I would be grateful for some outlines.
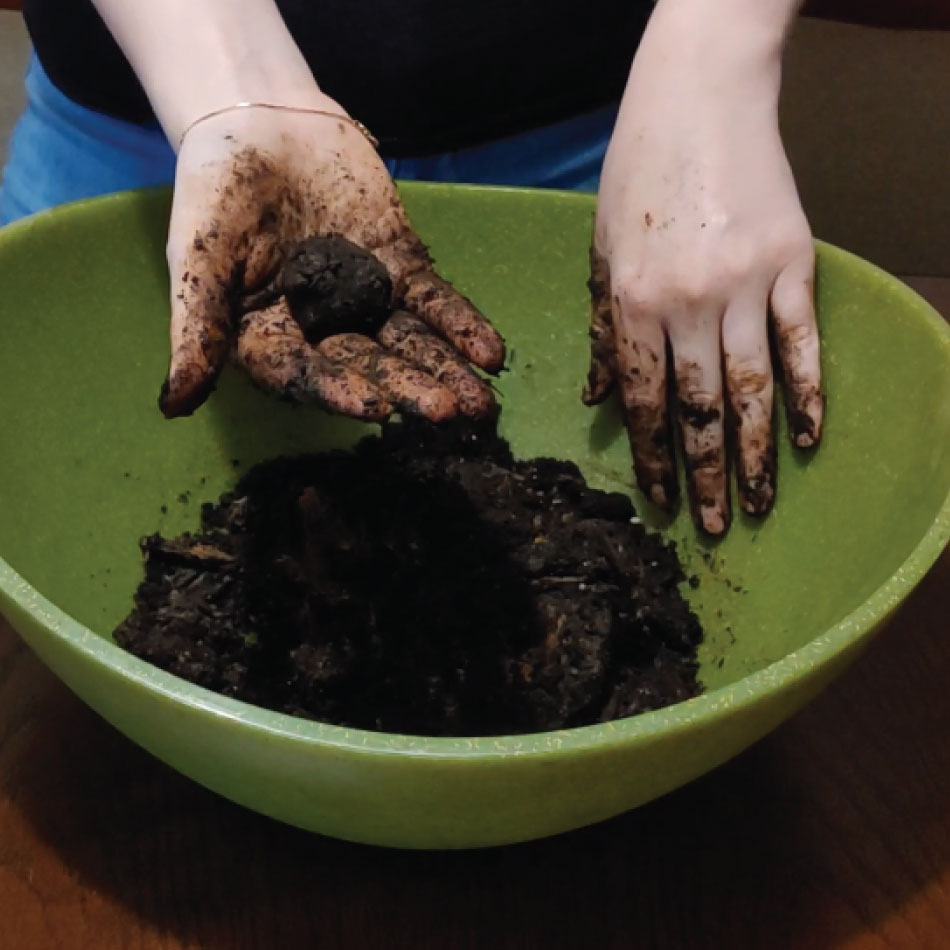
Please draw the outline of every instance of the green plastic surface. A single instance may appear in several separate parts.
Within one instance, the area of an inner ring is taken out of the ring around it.
[[[950,536],[950,334],[941,318],[900,282],[838,249],[820,246],[819,296],[829,408],[825,443],[814,458],[793,453],[781,425],[778,504],[764,523],[740,517],[724,543],[700,542],[684,511],[666,527],[702,584],[689,594],[709,631],[701,656],[706,695],[678,706],[614,724],[529,737],[438,740],[365,733],[293,719],[216,696],[146,665],[113,646],[108,633],[126,613],[141,570],[136,540],[155,529],[169,534],[197,525],[200,502],[215,499],[251,464],[274,455],[348,444],[368,428],[265,397],[229,369],[211,401],[191,419],[165,422],[155,406],[167,359],[167,283],[162,256],[169,195],[155,192],[112,196],[48,212],[0,232],[0,376],[3,388],[0,465],[0,606],[29,644],[72,689],[133,740],[204,785],[265,814],[327,834],[399,847],[463,847],[504,843],[547,835],[609,817],[677,787],[725,761],[772,729],[833,678],[924,574]],[[573,457],[596,485],[625,490],[633,486],[627,445],[614,407],[586,410],[577,398],[586,367],[586,254],[594,202],[587,195],[407,184],[402,189],[415,225],[430,244],[443,273],[488,313],[509,340],[511,371],[501,377],[504,429],[518,453]]]

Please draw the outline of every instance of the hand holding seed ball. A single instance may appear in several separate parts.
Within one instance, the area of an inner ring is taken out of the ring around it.
[[[290,309],[309,343],[316,344],[335,334],[353,332],[372,337],[382,328],[392,308],[392,282],[384,265],[370,253],[338,235],[308,238],[289,251],[279,271],[264,289],[245,298],[241,308],[245,312],[262,309],[285,296]]]
[[[493,374],[504,365],[504,342],[475,306],[436,274],[427,250],[412,228],[387,171],[368,140],[343,116],[277,113],[251,109],[203,121],[186,135],[180,152],[168,248],[172,284],[171,363],[159,404],[167,417],[190,414],[206,399],[222,366],[229,356],[263,387],[293,401],[318,403],[332,411],[379,422],[398,410],[441,422],[459,414],[486,417],[497,409],[491,390],[469,364]]]

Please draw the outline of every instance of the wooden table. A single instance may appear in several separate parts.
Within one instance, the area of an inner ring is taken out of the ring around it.
[[[158,763],[99,720],[45,670],[5,624],[0,621],[0,949],[143,950],[319,947],[424,950],[531,948],[753,950],[872,950],[950,947],[950,553],[917,590],[898,617],[850,672],[804,712],[734,762],[673,795],[601,826],[546,841],[486,852],[433,854],[391,852],[337,842],[281,826],[219,799]],[[950,279],[914,282],[950,316]]]

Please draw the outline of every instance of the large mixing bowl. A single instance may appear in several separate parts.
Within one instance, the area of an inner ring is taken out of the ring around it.
[[[162,255],[169,196],[159,192],[115,196],[56,210],[0,232],[0,386],[0,607],[31,647],[66,684],[116,727],[173,767],[227,797],[275,818],[330,835],[393,846],[462,847],[498,844],[556,833],[618,814],[698,777],[756,741],[816,694],[853,658],[928,569],[950,536],[950,333],[938,315],[901,283],[838,249],[821,246],[819,291],[829,409],[825,444],[814,458],[797,455],[780,432],[779,495],[775,511],[764,523],[739,518],[725,542],[710,548],[698,539],[685,512],[665,527],[702,583],[688,592],[708,631],[701,655],[705,695],[668,709],[610,724],[533,736],[468,739],[430,739],[355,731],[292,718],[217,696],[145,664],[114,646],[109,633],[128,611],[141,571],[137,540],[150,531],[176,532],[197,525],[199,502],[215,499],[251,464],[271,456],[348,444],[367,431],[357,424],[282,405],[228,371],[210,403],[190,419],[166,422],[155,407],[167,355],[167,287]],[[632,491],[628,449],[614,409],[586,410],[577,397],[586,366],[586,253],[594,202],[589,197],[555,193],[416,185],[403,188],[409,211],[445,273],[490,315],[510,341],[512,371],[501,378],[504,429],[518,453],[570,456],[598,485]]]

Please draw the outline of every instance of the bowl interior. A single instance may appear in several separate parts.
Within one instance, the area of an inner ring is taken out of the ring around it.
[[[137,539],[156,530],[171,534],[197,525],[200,503],[214,499],[251,465],[267,457],[349,444],[369,429],[310,409],[293,409],[259,393],[232,371],[226,371],[215,397],[191,419],[165,422],[155,406],[167,359],[167,283],[162,260],[169,196],[154,192],[116,196],[48,213],[0,233],[0,305],[4,334],[0,357],[4,412],[0,433],[0,556],[54,604],[105,638],[126,613],[141,571]],[[685,510],[663,528],[678,541],[689,570],[701,579],[689,594],[707,629],[700,674],[710,689],[733,683],[800,647],[856,609],[908,559],[946,500],[950,476],[950,348],[946,326],[928,306],[894,279],[837,249],[820,247],[819,295],[829,409],[825,444],[813,458],[791,450],[780,422],[779,495],[774,513],[762,523],[740,517],[725,542],[711,546],[697,537]],[[402,189],[414,223],[430,244],[441,270],[489,314],[509,340],[512,369],[497,382],[504,400],[504,429],[519,455],[561,455],[578,461],[593,484],[633,491],[628,449],[615,406],[586,410],[577,398],[586,367],[586,253],[594,201],[584,195],[419,185]],[[645,519],[661,523],[638,498]]]

